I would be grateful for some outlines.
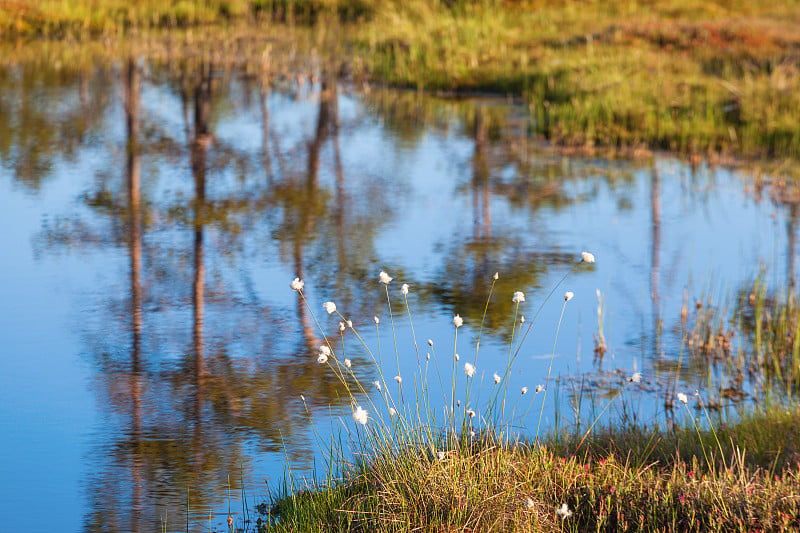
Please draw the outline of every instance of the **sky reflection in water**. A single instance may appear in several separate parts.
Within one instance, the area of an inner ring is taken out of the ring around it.
[[[752,178],[722,169],[692,168],[665,157],[645,164],[564,158],[542,150],[527,137],[524,111],[493,100],[439,101],[414,94],[386,91],[358,94],[323,74],[317,82],[265,81],[200,65],[178,73],[136,63],[121,63],[87,72],[18,66],[5,70],[0,85],[0,215],[3,225],[0,261],[0,333],[4,354],[0,368],[0,475],[5,480],[1,502],[8,529],[51,527],[35,518],[42,507],[66,531],[151,531],[167,516],[170,530],[185,524],[186,494],[197,526],[225,523],[229,480],[237,521],[243,520],[239,490],[243,480],[251,503],[266,494],[263,480],[279,481],[286,461],[305,472],[321,457],[310,420],[326,444],[332,412],[352,427],[342,386],[314,357],[322,339],[309,312],[288,285],[294,276],[303,277],[311,310],[327,332],[336,332],[338,318],[326,315],[321,303],[333,299],[373,348],[378,347],[372,316],[381,316],[381,346],[387,379],[397,373],[386,300],[377,272],[389,271],[401,373],[408,384],[418,362],[399,287],[406,282],[422,361],[432,338],[448,384],[455,312],[466,319],[458,338],[460,388],[466,383],[460,365],[474,357],[474,345],[493,272],[500,274],[478,355],[476,379],[484,383],[473,407],[488,399],[494,372],[503,373],[511,334],[513,291],[523,290],[528,298],[519,311],[531,319],[544,298],[587,249],[596,254],[597,264],[577,267],[544,306],[515,364],[509,390],[544,383],[564,291],[573,290],[555,348],[554,376],[583,376],[601,388],[613,370],[642,371],[647,389],[663,390],[680,352],[680,310],[686,289],[691,302],[711,293],[723,300],[747,285],[763,266],[772,284],[784,287],[792,277],[797,206],[751,192]],[[376,379],[367,356],[348,333],[343,350],[366,383]],[[610,350],[601,361],[592,356],[599,288],[605,303],[604,333]],[[654,395],[631,389],[626,397],[647,421],[661,410]],[[705,366],[687,363],[680,388],[691,391],[706,384]],[[530,418],[516,421],[523,432],[532,427]],[[520,401],[516,416],[530,404]]]

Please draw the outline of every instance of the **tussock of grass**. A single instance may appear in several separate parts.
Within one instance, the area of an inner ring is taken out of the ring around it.
[[[632,430],[610,431],[590,439],[578,453],[573,453],[576,441],[552,440],[548,446],[501,442],[487,434],[446,451],[441,458],[424,448],[414,447],[363,456],[363,461],[348,466],[341,478],[324,487],[277,495],[271,511],[273,521],[268,531],[588,531],[791,531],[800,528],[800,464],[795,453],[786,454],[774,447],[793,448],[800,435],[796,407],[788,412],[774,412],[747,420],[719,433],[724,450],[714,455],[712,470],[704,465],[697,435],[691,427],[667,433]],[[750,445],[772,453],[754,458],[738,444]],[[562,519],[555,512],[565,502],[574,515]],[[700,435],[705,442],[714,442],[710,431]]]

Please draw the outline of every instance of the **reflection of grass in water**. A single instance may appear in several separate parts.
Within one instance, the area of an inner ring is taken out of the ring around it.
[[[686,424],[667,431],[636,425],[613,425],[593,432],[597,418],[585,433],[581,427],[553,433],[540,443],[526,442],[511,432],[514,416],[506,420],[498,416],[506,378],[511,369],[488,384],[493,392],[485,410],[473,409],[466,401],[475,384],[472,363],[463,365],[467,378],[464,404],[444,396],[445,414],[439,415],[428,397],[426,365],[397,385],[413,385],[415,395],[406,395],[411,406],[397,405],[386,383],[376,398],[359,391],[351,395],[354,421],[342,425],[356,451],[350,457],[340,437],[331,444],[325,483],[299,486],[292,479],[276,492],[268,513],[266,529],[285,531],[364,531],[571,530],[654,530],[687,531],[758,529],[790,530],[800,524],[800,505],[797,485],[800,430],[796,411],[768,410],[741,420],[733,427],[712,420],[704,409],[711,431],[702,429],[686,404]],[[324,363],[345,381],[357,379],[350,366],[340,364],[334,352]],[[380,373],[377,359],[358,336]],[[476,347],[474,366],[483,371]],[[685,404],[697,402],[681,394],[678,398]],[[516,305],[525,300],[519,293],[514,294]],[[626,383],[638,382],[640,375],[633,375]],[[461,325],[457,317],[454,322],[456,333]],[[447,360],[455,360],[455,347]],[[531,401],[542,398],[531,392]],[[515,404],[524,399],[517,393]]]

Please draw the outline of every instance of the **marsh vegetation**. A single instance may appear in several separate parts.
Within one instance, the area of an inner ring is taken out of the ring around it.
[[[8,398],[7,469],[26,486],[4,496],[18,510],[34,505],[24,497],[51,483],[64,491],[54,509],[66,525],[90,531],[223,528],[230,513],[235,529],[318,530],[710,530],[797,530],[797,395],[800,373],[796,248],[800,203],[796,178],[800,120],[798,3],[679,2],[343,2],[184,1],[102,2],[0,2],[0,175],[6,232],[4,338],[9,354],[1,371],[14,377]],[[42,451],[81,471],[72,478],[45,470],[14,444],[41,432],[64,448]],[[98,421],[62,429],[63,410]],[[597,252],[598,265],[575,267],[582,247]],[[306,281],[303,297],[286,287],[295,275]],[[383,268],[395,278],[386,294],[376,275]],[[64,386],[84,403],[52,399]],[[35,409],[51,416],[16,420],[14,413]],[[51,353],[47,363],[25,370],[19,361],[36,361]],[[343,315],[328,315],[321,306],[330,300]],[[437,346],[429,364],[427,338]],[[454,335],[453,315],[465,321]],[[560,306],[566,289],[575,299]]]

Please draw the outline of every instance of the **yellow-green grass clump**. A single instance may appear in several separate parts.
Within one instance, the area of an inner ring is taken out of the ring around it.
[[[498,441],[489,434],[475,437],[465,445],[437,453],[421,448],[403,448],[389,454],[365,454],[358,463],[345,466],[344,475],[330,484],[277,494],[270,510],[267,531],[697,531],[793,531],[800,527],[800,466],[796,452],[784,453],[787,447],[793,450],[800,435],[797,408],[751,417],[717,435],[731,438],[717,450],[710,448],[711,468],[702,460],[701,441],[715,442],[710,431],[697,435],[690,426],[669,432],[636,429],[608,430],[590,439],[575,453],[576,440],[567,439],[541,446]],[[738,442],[764,446],[769,452],[752,457]]]

